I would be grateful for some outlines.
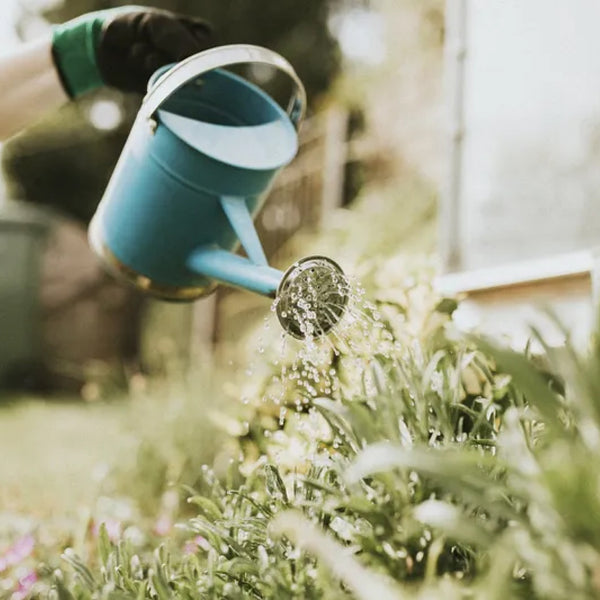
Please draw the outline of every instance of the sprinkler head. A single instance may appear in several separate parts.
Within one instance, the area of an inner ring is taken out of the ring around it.
[[[276,311],[280,324],[287,333],[299,339],[312,338],[327,334],[341,319],[345,312],[348,301],[349,287],[347,279],[339,265],[329,258],[321,256],[309,256],[298,261],[285,272],[277,291]]]

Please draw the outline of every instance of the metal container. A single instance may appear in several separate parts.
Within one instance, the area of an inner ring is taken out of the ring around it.
[[[235,45],[211,49],[155,74],[109,184],[90,226],[89,235],[92,247],[106,265],[141,289],[165,299],[190,300],[210,292],[218,280],[269,295],[276,289],[282,273],[269,267],[253,224],[253,220],[276,173],[296,155],[298,145],[296,129],[300,123],[305,109],[305,90],[290,64],[275,52],[255,46]],[[290,76],[296,88],[287,113],[267,94],[247,80],[222,68],[240,63],[260,63],[278,68]],[[240,241],[250,259],[231,282],[228,272],[243,258],[232,254]]]
[[[333,321],[325,304],[315,323],[306,323],[316,311],[291,310],[298,291],[313,295],[312,305],[316,306],[314,282],[319,282],[319,289],[332,289],[341,271],[332,261],[318,256],[310,263],[311,271],[306,270],[307,262],[297,263],[285,273],[269,266],[253,223],[268,190],[279,170],[291,161],[298,149],[297,131],[305,111],[306,97],[302,83],[289,63],[275,52],[254,45],[231,45],[205,51],[155,74],[104,196],[90,225],[89,236],[92,247],[105,265],[143,291],[167,300],[191,300],[207,294],[220,282],[274,298],[279,290],[285,290],[285,296],[278,311],[281,324],[292,336],[305,337],[324,334],[342,317],[346,294]],[[286,73],[296,86],[286,113],[269,95],[247,80],[223,68],[243,63],[255,63],[272,66]],[[248,258],[233,253],[241,242]]]

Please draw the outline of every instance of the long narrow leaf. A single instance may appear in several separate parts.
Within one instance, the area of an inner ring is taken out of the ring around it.
[[[347,548],[345,548],[315,526],[301,514],[295,511],[286,511],[275,518],[271,525],[271,529],[274,535],[281,536],[286,536],[298,546],[316,556],[326,564],[338,579],[343,581],[359,600],[399,600],[410,597],[407,593],[402,591],[395,583],[385,580],[382,576],[371,571],[365,567],[349,553]]]

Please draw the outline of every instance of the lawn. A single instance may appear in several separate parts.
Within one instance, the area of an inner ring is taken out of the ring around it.
[[[20,397],[0,407],[0,482],[0,511],[29,515],[41,518],[73,514],[81,507],[89,506],[97,494],[100,480],[107,468],[119,460],[120,456],[131,451],[132,439],[127,434],[127,425],[130,413],[129,402],[97,403],[92,404],[77,400],[66,402],[29,397]]]

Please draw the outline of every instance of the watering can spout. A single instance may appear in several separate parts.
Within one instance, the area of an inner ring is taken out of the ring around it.
[[[188,268],[197,273],[211,278],[223,283],[276,299],[275,304],[278,320],[285,331],[294,337],[301,339],[318,337],[327,333],[337,325],[346,312],[349,293],[349,284],[341,268],[331,259],[321,256],[309,256],[295,263],[283,272],[269,266],[253,264],[250,260],[219,248],[205,248],[196,249],[190,256],[187,262]]]
[[[216,245],[204,246],[193,250],[187,261],[187,266],[193,273],[236,287],[245,289],[263,295],[274,298],[283,274],[282,272],[269,266],[245,198],[233,196],[222,196],[219,201],[229,223],[247,254],[248,259],[221,248]]]
[[[291,335],[298,338],[317,337],[329,332],[340,320],[345,312],[348,296],[348,283],[340,267],[329,258],[318,256],[308,257],[293,264],[285,273],[269,266],[245,200],[241,197],[225,196],[220,199],[223,210],[249,258],[240,256],[214,245],[197,248],[188,257],[187,266],[192,272],[228,285],[247,290],[276,299],[276,311],[281,326]]]
[[[188,268],[194,272],[228,285],[248,290],[274,299],[284,273],[265,264],[255,264],[248,259],[216,247],[203,247],[193,251],[187,261]]]

